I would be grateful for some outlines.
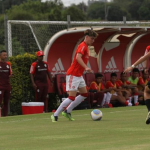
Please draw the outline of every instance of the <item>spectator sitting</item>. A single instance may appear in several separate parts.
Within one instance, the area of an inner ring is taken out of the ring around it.
[[[127,102],[131,104],[129,105],[132,106],[132,94],[131,96],[132,90],[131,91],[132,85],[131,84],[127,79],[127,73],[121,72],[120,77],[119,81],[118,79],[117,81],[122,88],[122,92],[124,97],[125,97]]]
[[[142,70],[142,76],[139,77],[139,83],[140,83],[138,87],[138,88],[140,91],[144,91],[145,85],[148,83],[149,79],[149,75],[148,71],[144,72],[146,71]]]
[[[92,82],[89,89],[89,92],[93,92],[95,93],[94,95],[94,99],[98,100],[97,101],[97,106],[100,107],[104,107],[104,104],[106,100],[107,94],[103,92],[111,91],[107,89],[106,89],[103,84],[102,82],[103,80],[103,75],[99,73],[98,72],[95,76],[95,81]],[[112,105],[110,104],[106,107],[112,107]]]
[[[144,89],[149,80],[149,75],[148,71],[146,71],[142,70],[142,76],[139,77],[138,88],[138,89],[140,92],[141,93],[142,93],[140,97],[139,98],[139,103],[141,104],[145,104],[144,97],[143,98],[144,93]]]
[[[127,102],[125,98],[122,94],[121,89],[122,88],[117,81],[117,74],[115,73],[111,73],[110,81],[107,81],[106,86],[107,89],[110,89],[110,92],[108,92],[109,96],[109,98],[107,94],[107,97],[106,102],[109,103],[117,100],[119,102],[123,105],[128,106],[130,106],[130,103]]]
[[[143,98],[143,93],[141,90],[140,92],[137,86],[142,84],[140,83],[139,78],[139,69],[138,68],[134,68],[132,71],[132,75],[128,78],[128,80],[131,84],[133,86],[132,90],[132,94],[134,98],[134,104],[135,106],[139,105],[139,101],[138,103],[139,99],[139,96],[142,96]]]

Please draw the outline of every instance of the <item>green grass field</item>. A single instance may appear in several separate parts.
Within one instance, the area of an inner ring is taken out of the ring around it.
[[[52,113],[48,113],[31,115],[24,115],[8,117],[0,117],[0,150],[150,150],[150,125],[145,125],[145,119],[147,115],[147,111],[146,106],[134,106],[132,107],[104,108],[99,109],[103,112],[103,117],[101,121],[92,121],[90,115],[91,109],[83,110],[76,110],[72,112],[72,116],[77,120],[73,121],[69,121],[65,118],[60,115],[58,122],[54,123],[51,122],[50,117]]]

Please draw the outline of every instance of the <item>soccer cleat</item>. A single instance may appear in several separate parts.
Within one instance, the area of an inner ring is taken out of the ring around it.
[[[62,115],[71,121],[74,121],[75,119],[71,117],[71,113],[66,113],[68,112],[64,111],[63,110]]]
[[[51,118],[52,122],[57,122],[58,118],[58,116],[51,115]]]
[[[150,124],[150,113],[149,111],[146,119],[146,124]]]
[[[108,104],[109,108],[113,108],[113,105],[110,103]]]
[[[135,103],[135,106],[138,106],[139,104],[139,102]]]

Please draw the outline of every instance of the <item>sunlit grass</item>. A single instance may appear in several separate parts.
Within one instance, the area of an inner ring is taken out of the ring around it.
[[[105,108],[101,109],[103,113],[103,117],[101,121],[92,121],[90,115],[91,109],[83,110],[76,110],[72,112],[72,114],[76,121],[69,121],[65,118],[60,115],[58,122],[54,123],[51,122],[50,117],[51,113],[40,114],[30,115],[25,115],[2,118],[1,116],[0,121],[0,150],[132,150],[150,150],[150,141],[149,143],[150,135],[150,125],[145,125],[145,119],[147,114],[147,110],[145,106],[136,106],[132,107]]]

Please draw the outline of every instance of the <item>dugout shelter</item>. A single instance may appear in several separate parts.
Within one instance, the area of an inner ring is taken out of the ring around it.
[[[105,73],[110,72],[120,72],[133,63],[141,56],[144,54],[146,48],[150,43],[149,41],[150,37],[150,27],[142,27],[120,26],[109,26],[99,27],[91,27],[99,34],[92,46],[89,47],[89,53],[90,57],[89,59],[88,66],[92,68],[96,74],[96,72],[99,72]],[[44,50],[45,56],[45,61],[47,61],[50,67],[50,69],[53,75],[60,73],[64,73],[65,74],[71,63],[77,47],[79,43],[83,41],[84,37],[84,33],[83,33],[86,29],[90,29],[90,27],[75,27],[68,30],[63,30],[55,34],[48,42]],[[137,67],[142,70],[145,64],[141,64]]]

